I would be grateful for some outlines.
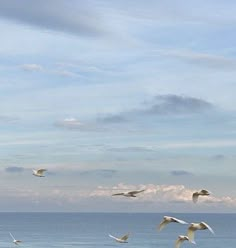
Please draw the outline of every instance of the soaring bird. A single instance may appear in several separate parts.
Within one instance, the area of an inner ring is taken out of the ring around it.
[[[13,240],[13,242],[16,246],[17,245],[23,241],[19,240],[16,240],[11,233],[9,233]]]
[[[144,189],[142,190],[138,190],[134,191],[124,192],[112,194],[112,196],[119,196],[120,195],[128,197],[136,197],[136,194],[140,193],[146,190]]]
[[[175,248],[179,248],[181,244],[185,241],[189,241],[194,244],[196,243],[193,241],[191,242],[188,237],[188,236],[179,235],[178,238],[175,243]]]
[[[188,223],[182,220],[169,216],[165,216],[164,215],[163,220],[159,225],[159,229],[158,227],[159,231],[160,231],[168,224],[172,222],[183,224],[188,224]]]
[[[195,204],[198,200],[198,197],[201,196],[206,196],[210,195],[210,192],[206,190],[203,189],[199,191],[193,193],[192,198],[192,199]]]
[[[42,177],[46,177],[42,174],[46,171],[48,170],[45,169],[36,169],[38,170],[33,170],[33,175],[35,176]]]
[[[214,233],[214,232],[212,228],[206,223],[205,222],[202,222],[198,223],[191,223],[188,229],[187,233],[188,239],[189,237],[190,242],[194,242],[194,234],[196,233],[193,233],[197,230],[203,230],[208,229],[213,235]]]
[[[113,238],[116,242],[123,243],[128,243],[127,238],[128,240],[129,234],[130,233],[127,234],[122,237],[118,238],[113,236],[114,235],[109,234],[109,237]]]

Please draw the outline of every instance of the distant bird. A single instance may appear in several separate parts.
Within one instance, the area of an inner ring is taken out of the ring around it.
[[[123,243],[128,243],[127,238],[128,240],[129,234],[130,233],[127,234],[120,238],[114,237],[113,235],[109,234],[109,237],[114,238],[112,239],[116,240],[116,242]]]
[[[10,232],[9,233],[13,240],[13,242],[15,245],[19,245],[19,243],[23,242],[20,240],[16,240]]]
[[[183,224],[188,224],[188,223],[182,220],[169,216],[165,216],[164,215],[163,220],[159,225],[159,226],[158,230],[160,231],[168,224],[172,222]]]
[[[196,244],[195,241],[193,241],[191,242],[188,237],[188,236],[179,235],[178,238],[175,243],[175,248],[179,248],[181,244],[185,241],[188,241],[194,244]]]
[[[136,194],[140,193],[146,190],[144,189],[142,190],[133,191],[118,193],[112,194],[112,196],[119,196],[120,195],[128,197],[136,197]]]
[[[199,223],[191,223],[188,229],[187,234],[188,237],[190,242],[194,242],[194,234],[196,233],[193,233],[197,230],[203,230],[208,229],[213,235],[214,233],[214,232],[212,228],[206,223],[205,222],[201,222]]]
[[[198,200],[198,197],[201,196],[206,196],[210,195],[210,192],[206,190],[203,189],[203,190],[198,191],[193,193],[192,198],[192,199],[195,204]]]
[[[45,169],[36,169],[38,170],[33,170],[33,175],[35,176],[42,177],[46,177],[42,174],[46,171],[48,170]]]

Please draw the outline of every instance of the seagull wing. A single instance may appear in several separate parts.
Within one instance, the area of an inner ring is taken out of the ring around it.
[[[201,190],[201,194],[202,193],[207,195],[208,194],[210,194],[208,190],[203,190],[205,189]]]
[[[116,194],[112,194],[112,196],[123,195],[125,194],[123,193],[114,193]]]
[[[128,239],[129,235],[130,234],[127,234],[122,237],[119,239],[126,241]]]
[[[170,222],[164,219],[159,225],[159,226],[158,230],[160,231]]]
[[[184,241],[184,240],[178,238],[175,243],[175,248],[179,248],[180,246]]]
[[[114,235],[109,234],[109,238],[110,237],[116,240],[117,242],[118,238],[113,236]]]
[[[15,240],[15,239],[11,233],[9,231],[9,233],[13,240]]]
[[[144,188],[143,190],[139,190],[133,191],[128,192],[128,194],[137,194],[142,192],[146,190]]]
[[[182,220],[172,217],[171,219],[175,222],[177,222],[181,224],[188,224],[188,223]]]
[[[40,174],[44,174],[42,173],[48,170],[45,169],[39,169],[36,171]]]
[[[190,242],[195,243],[194,238],[196,229],[195,229],[191,227],[189,227],[187,232],[187,236],[188,236]]]
[[[201,222],[201,225],[205,226],[212,234],[215,234],[213,230],[209,225],[204,222]]]
[[[193,193],[192,198],[192,199],[195,204],[198,200],[198,196],[199,196],[198,192],[194,192],[196,193]]]

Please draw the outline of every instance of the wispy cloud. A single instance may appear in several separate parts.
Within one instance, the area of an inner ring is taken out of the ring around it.
[[[170,175],[177,176],[190,176],[194,175],[190,172],[183,170],[174,170],[170,172],[172,174]]]
[[[99,24],[101,20],[96,13],[89,8],[87,4],[83,1],[73,1],[73,0],[69,2],[65,0],[45,0],[38,2],[33,2],[29,0],[24,0],[20,1],[14,0],[9,1],[0,1],[0,17],[5,18],[24,24],[33,26],[44,29],[55,31],[64,32],[76,35],[88,35],[86,36],[98,35],[104,32]]]
[[[5,171],[8,173],[20,173],[24,171],[26,169],[23,167],[15,166],[11,166],[6,168],[5,167]]]
[[[97,176],[105,178],[111,178],[115,176],[117,174],[117,170],[107,169],[98,169],[94,170],[85,170],[80,172],[80,175],[83,176]]]
[[[27,71],[31,72],[32,71],[43,71],[43,67],[41,65],[37,64],[22,64],[24,65],[20,65],[19,67],[24,70]]]

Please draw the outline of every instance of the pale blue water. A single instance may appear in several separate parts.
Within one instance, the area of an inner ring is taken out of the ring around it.
[[[178,235],[186,233],[187,225],[182,225],[174,223],[169,224],[161,232],[157,232],[157,226],[160,222],[164,214],[157,214],[136,213],[132,214],[122,213],[109,213],[105,214],[99,213],[0,213],[0,247],[15,247],[8,232],[12,232],[16,239],[21,239],[25,242],[18,247],[27,248],[32,247],[36,248],[63,247],[83,247],[87,248],[94,247],[98,248],[103,247],[146,248],[165,248],[174,247],[174,243]],[[208,230],[201,231],[197,231],[195,238],[197,244],[196,246],[188,242],[184,242],[181,247],[224,248],[236,248],[236,214],[165,214],[166,215],[171,215],[189,222],[195,222],[206,221],[214,230],[216,235],[212,235]],[[121,236],[128,232],[131,232],[128,244],[123,244],[117,243],[108,237],[108,233],[118,236]]]

